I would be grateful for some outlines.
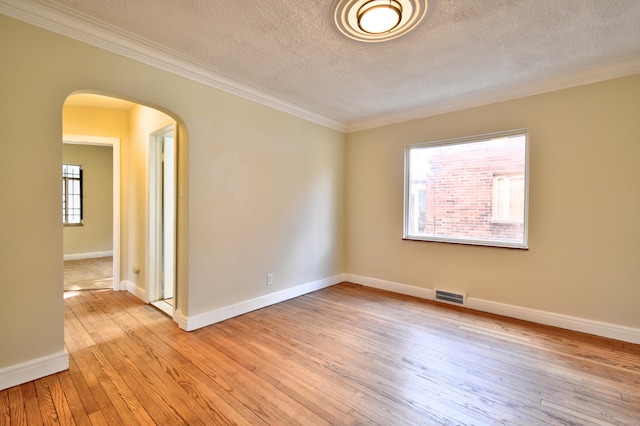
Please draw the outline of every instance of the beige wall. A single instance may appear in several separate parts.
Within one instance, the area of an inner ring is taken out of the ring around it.
[[[65,226],[63,233],[63,255],[108,252],[113,250],[113,148],[108,146],[83,145],[75,144],[63,144],[63,163],[68,164],[80,165],[83,170],[83,221],[82,226]]]
[[[122,240],[123,250],[126,255],[122,257],[122,280],[126,281],[136,287],[138,295],[146,295],[148,288],[148,258],[149,254],[148,243],[148,220],[149,214],[148,205],[149,147],[150,135],[160,129],[175,123],[169,116],[157,110],[140,105],[136,105],[129,113],[129,141],[126,159],[122,167],[126,172],[127,177],[124,187],[126,225]],[[139,269],[140,273],[135,273],[134,269]]]
[[[215,105],[201,124],[207,123],[206,136],[196,140],[193,133],[199,126],[188,126],[190,143],[189,162],[190,173],[189,256],[189,316],[306,283],[344,273],[344,180],[345,136],[340,133],[234,97],[227,97],[220,105]],[[267,273],[274,273],[274,285],[266,287]]]
[[[119,138],[122,145],[127,145],[129,129],[129,112],[124,110],[115,110],[85,107],[65,104],[63,108],[62,124],[64,134],[97,136]]]
[[[348,138],[347,269],[352,274],[430,289],[435,287],[466,291],[470,297],[615,324],[640,328],[640,316],[637,303],[640,299],[640,252],[637,245],[640,240],[640,75],[466,110],[350,134]],[[519,128],[530,128],[530,191],[529,250],[522,250],[412,241],[403,241],[403,151],[407,144],[481,134]]]
[[[21,184],[0,186],[0,198],[12,200],[24,209],[0,209],[0,219],[4,225],[1,242],[3,308],[0,312],[0,368],[63,351],[62,236],[60,217],[59,175],[62,162],[62,109],[66,96],[78,90],[112,94],[172,113],[179,123],[179,180],[181,196],[178,201],[178,295],[183,302],[182,313],[191,316],[344,272],[345,135],[168,73],[2,16],[0,16],[0,39],[13,41],[0,44],[2,93],[0,108],[3,154],[0,158],[0,179]],[[275,273],[274,286],[266,287],[266,273]],[[130,168],[123,175],[123,186],[132,181]],[[123,200],[123,209],[134,209]]]

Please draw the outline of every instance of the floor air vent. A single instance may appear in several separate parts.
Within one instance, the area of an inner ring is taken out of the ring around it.
[[[463,306],[466,304],[466,294],[462,293],[457,293],[443,290],[439,289],[435,289],[435,300],[456,305]]]

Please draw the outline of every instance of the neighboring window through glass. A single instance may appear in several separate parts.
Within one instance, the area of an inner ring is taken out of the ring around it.
[[[62,214],[63,224],[68,225],[82,224],[83,214],[82,191],[82,168],[78,165],[63,164],[62,171]]]
[[[406,147],[404,239],[526,248],[527,244],[528,132],[523,130],[413,145]]]
[[[522,222],[524,218],[524,175],[517,175],[513,176],[507,175],[505,176],[495,176],[493,183],[493,215],[492,220],[496,222]]]

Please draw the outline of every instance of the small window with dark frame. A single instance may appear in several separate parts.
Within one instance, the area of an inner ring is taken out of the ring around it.
[[[64,225],[78,225],[82,223],[83,213],[82,174],[83,174],[81,166],[75,165],[63,164],[62,173],[62,217]]]

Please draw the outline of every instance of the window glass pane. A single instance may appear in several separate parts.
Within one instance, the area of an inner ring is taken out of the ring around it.
[[[71,180],[70,178],[69,183],[69,194],[79,194],[80,190],[80,184],[79,180]]]
[[[62,171],[62,203],[63,223],[68,224],[77,224],[81,223],[82,217],[82,183],[81,166],[77,165],[73,165],[63,164]]]
[[[526,197],[526,156],[527,132],[518,132],[477,139],[468,138],[407,147],[407,156],[405,222],[405,238],[413,239],[520,247],[526,247],[525,201]]]

